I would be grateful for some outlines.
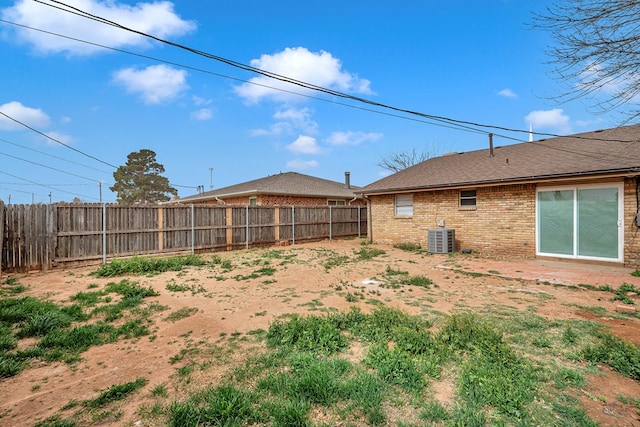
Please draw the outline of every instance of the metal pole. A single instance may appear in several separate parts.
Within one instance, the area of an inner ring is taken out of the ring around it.
[[[332,208],[333,207],[329,206],[329,240],[332,240]]]
[[[106,204],[104,203],[102,204],[103,210],[102,214],[103,232],[102,250],[103,252],[103,264],[106,264],[107,260],[106,246],[107,242],[106,241],[107,237],[106,228]]]
[[[195,238],[195,215],[194,210],[195,212],[194,206],[195,205],[191,204],[191,252],[192,256],[194,254]]]
[[[358,206],[358,237],[361,237],[361,206]]]
[[[292,206],[292,245],[295,245],[295,206]]]

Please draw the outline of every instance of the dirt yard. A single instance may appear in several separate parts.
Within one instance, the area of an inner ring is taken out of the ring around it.
[[[137,426],[150,425],[140,413],[140,407],[154,405],[150,390],[167,383],[170,399],[181,399],[182,388],[170,386],[176,382],[176,367],[170,360],[197,343],[213,344],[260,329],[266,330],[274,319],[288,313],[316,314],[358,306],[366,313],[375,308],[372,300],[416,314],[437,312],[447,314],[459,311],[504,306],[525,310],[534,306],[536,314],[553,319],[586,319],[606,324],[615,333],[640,345],[640,319],[620,312],[620,303],[611,300],[611,294],[574,285],[609,285],[615,288],[624,282],[640,286],[639,278],[632,277],[628,269],[535,261],[517,262],[483,260],[470,255],[430,255],[405,251],[384,245],[373,245],[386,253],[366,261],[340,263],[340,256],[351,256],[362,246],[357,240],[327,241],[272,248],[215,254],[231,262],[232,269],[223,272],[217,267],[191,267],[179,272],[165,273],[151,277],[133,276],[127,277],[145,286],[152,286],[160,295],[148,300],[168,308],[151,314],[153,340],[148,336],[90,348],[76,365],[38,362],[15,377],[0,379],[0,426],[29,426],[60,412],[70,402],[91,399],[111,386],[144,377],[149,381],[143,390],[121,407],[122,415],[113,425]],[[637,407],[617,401],[619,396],[640,396],[640,384],[604,368],[601,375],[592,377],[580,398],[589,416],[603,426],[640,426]],[[121,280],[126,277],[100,278],[89,275],[96,267],[90,267],[15,276],[28,289],[19,296],[30,295],[69,305],[70,297],[79,292],[103,288],[106,283]],[[425,275],[438,286],[395,289],[380,286],[377,280],[388,268],[407,271],[412,275]],[[268,264],[276,270],[272,275],[251,278],[265,251],[284,251]],[[222,365],[218,370],[207,370],[206,377],[193,379],[194,383],[213,384],[225,373]],[[167,315],[180,309],[192,309],[192,315],[175,321],[167,321]],[[168,285],[173,285],[189,291],[172,291]],[[329,260],[336,260],[335,265],[326,268]],[[445,387],[437,393],[452,393]],[[451,400],[451,396],[443,396],[441,401]],[[242,357],[242,352],[235,352],[235,357]],[[109,425],[97,420],[96,425]]]

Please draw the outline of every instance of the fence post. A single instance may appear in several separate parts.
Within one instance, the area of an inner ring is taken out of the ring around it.
[[[280,240],[280,208],[276,206],[275,208],[274,215],[274,240],[277,245]]]
[[[162,252],[164,248],[163,245],[163,218],[163,209],[162,207],[158,207],[157,215],[158,231],[158,251]]]
[[[245,249],[249,249],[249,206],[248,204],[245,208]]]
[[[361,206],[358,206],[358,216],[357,214],[358,222],[358,236],[360,239],[361,235]]]
[[[195,211],[194,204],[191,204],[191,252],[192,256],[194,254],[195,238]]]
[[[107,255],[106,251],[107,243],[107,234],[106,230],[107,226],[106,221],[106,203],[103,203],[102,215],[103,231],[102,229],[103,235],[102,244],[103,260],[103,264],[106,264],[107,260]]]
[[[332,240],[332,206],[329,206],[329,240]]]
[[[295,206],[292,206],[292,245],[295,245]]]

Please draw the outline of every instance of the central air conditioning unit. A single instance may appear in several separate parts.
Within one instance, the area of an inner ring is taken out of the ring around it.
[[[455,229],[440,228],[436,229],[428,229],[428,252],[442,254],[453,252],[455,249]]]

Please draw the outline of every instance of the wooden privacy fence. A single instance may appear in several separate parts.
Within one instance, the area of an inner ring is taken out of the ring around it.
[[[367,235],[367,208],[363,206],[266,206],[134,205],[63,204],[43,205],[5,205],[0,201],[0,232],[1,266],[0,273],[50,269],[60,265],[101,260],[105,263],[109,258],[148,254],[218,251],[271,245],[284,242],[293,244],[303,241]]]

